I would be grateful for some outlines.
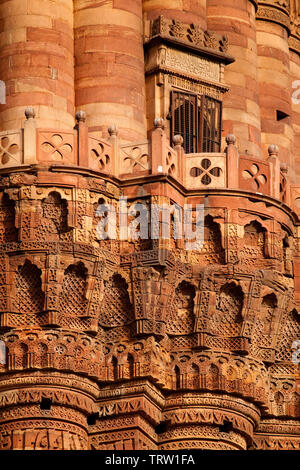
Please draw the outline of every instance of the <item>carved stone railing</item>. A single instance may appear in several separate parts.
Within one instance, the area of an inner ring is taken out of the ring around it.
[[[243,191],[272,197],[291,207],[300,219],[300,188],[290,185],[287,166],[279,161],[278,146],[273,145],[269,146],[269,156],[267,160],[260,160],[248,155],[240,155],[235,143],[235,136],[230,135],[226,138],[227,146],[224,153],[196,153],[184,154],[183,139],[180,135],[174,135],[172,146],[164,129],[164,121],[160,118],[156,118],[149,140],[139,143],[124,144],[119,141],[116,126],[109,126],[109,139],[99,138],[94,134],[89,134],[84,112],[79,111],[76,115],[77,124],[73,130],[42,129],[36,128],[35,113],[33,108],[26,108],[24,129],[0,132],[0,171],[37,164],[52,165],[77,166],[112,177],[123,179],[158,175],[167,176],[181,184],[187,190],[212,190],[225,189]]]

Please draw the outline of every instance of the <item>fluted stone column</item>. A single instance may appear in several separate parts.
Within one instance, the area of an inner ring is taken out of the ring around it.
[[[142,9],[141,2],[135,0],[129,3],[117,1],[112,4],[101,2],[74,0],[75,42],[75,83],[76,107],[85,111],[87,116],[87,123],[91,132],[107,131],[108,126],[113,123],[117,125],[120,139],[124,141],[138,141],[146,138],[145,111],[145,88],[143,42]]]
[[[294,142],[293,153],[294,157],[295,183],[300,175],[300,6],[298,0],[292,0],[290,5],[291,9],[290,13],[291,19],[291,35],[289,38],[290,60],[290,69],[292,85],[292,117],[294,136]]]
[[[154,0],[143,0],[143,10],[146,14],[147,19],[154,19],[161,15],[171,19],[182,21],[184,23],[192,23],[200,26],[205,29],[207,25],[206,22],[206,4],[207,0],[193,0],[189,1],[185,0],[176,0],[172,2],[165,0],[158,2]]]
[[[207,0],[207,19],[208,29],[228,36],[229,46],[228,52],[236,59],[234,63],[225,68],[225,81],[230,87],[230,91],[224,96],[223,123],[224,136],[233,132],[237,137],[237,144],[241,153],[247,153],[257,157],[261,157],[260,124],[260,114],[258,96],[257,69],[256,26],[255,20],[256,2],[249,0]]]
[[[73,30],[73,0],[58,0],[54,3],[47,0],[3,0],[0,5],[1,38],[0,53],[0,78],[6,85],[6,104],[0,104],[0,124],[1,130],[13,129],[22,127],[25,106],[32,105],[36,107],[38,127],[67,128],[74,125],[74,73]]]
[[[292,95],[288,38],[290,26],[289,12],[287,8],[276,3],[272,0],[267,2],[259,2],[259,8],[257,12],[257,30],[259,98],[261,113],[262,143],[263,155],[267,156],[267,149],[270,144],[276,144],[279,148],[280,159],[293,168],[293,159],[292,155],[293,145],[292,111],[291,104],[291,95]]]

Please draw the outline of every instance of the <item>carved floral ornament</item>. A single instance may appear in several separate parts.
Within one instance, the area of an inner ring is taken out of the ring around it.
[[[46,156],[50,159],[56,161],[61,161],[65,159],[69,159],[73,151],[72,145],[66,140],[62,134],[54,133],[49,135],[45,133],[45,135],[40,136],[45,138],[44,139],[41,145],[41,149]]]
[[[19,164],[19,155],[20,151],[19,140],[19,135],[2,135],[0,139],[0,163],[4,166],[8,164],[12,165],[15,164]]]
[[[168,19],[160,15],[157,19],[152,22],[151,26],[150,37],[153,37],[159,35],[184,41],[198,47],[204,47],[225,53],[228,51],[228,40],[226,35],[219,35],[211,31],[203,30],[199,25],[182,23],[181,21]]]
[[[222,174],[222,170],[220,167],[216,166],[207,158],[201,160],[201,162],[200,167],[195,167],[191,168],[190,173],[190,175],[194,178],[201,177],[201,183],[206,186],[211,184],[215,179],[216,178],[220,178]]]

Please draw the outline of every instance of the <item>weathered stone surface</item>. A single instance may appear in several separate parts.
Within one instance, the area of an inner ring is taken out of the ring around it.
[[[0,153],[0,450],[155,450],[202,449],[219,450],[278,449],[300,450],[299,374],[300,300],[300,188],[296,177],[300,170],[300,117],[297,102],[291,103],[292,83],[300,78],[299,2],[217,0],[146,2],[116,0],[108,2],[58,0],[55,12],[45,0],[9,0],[0,2],[1,23],[0,78],[7,82],[7,104],[1,104]],[[186,135],[170,135],[170,91],[177,89],[223,101],[223,143],[220,151],[187,153],[184,149]],[[159,205],[176,205],[186,211],[185,205],[204,205],[203,222],[204,242],[188,250],[185,237],[175,237],[182,224],[176,213],[156,225],[150,220]],[[133,224],[137,212],[148,211],[147,229],[152,228],[152,238],[142,238],[116,228],[104,239],[99,238],[99,208],[104,206],[112,221],[114,213],[118,222],[127,209],[126,221]],[[276,120],[276,109],[290,114],[288,122]],[[162,237],[162,229],[170,230],[170,236]],[[78,108],[73,126],[75,103]]]

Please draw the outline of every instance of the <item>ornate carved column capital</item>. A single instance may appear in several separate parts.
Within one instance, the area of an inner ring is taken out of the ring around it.
[[[273,22],[279,24],[287,29],[288,33],[290,33],[291,27],[291,23],[289,15],[290,11],[290,0],[265,0],[258,2],[258,9],[255,17],[259,20],[263,20]]]

